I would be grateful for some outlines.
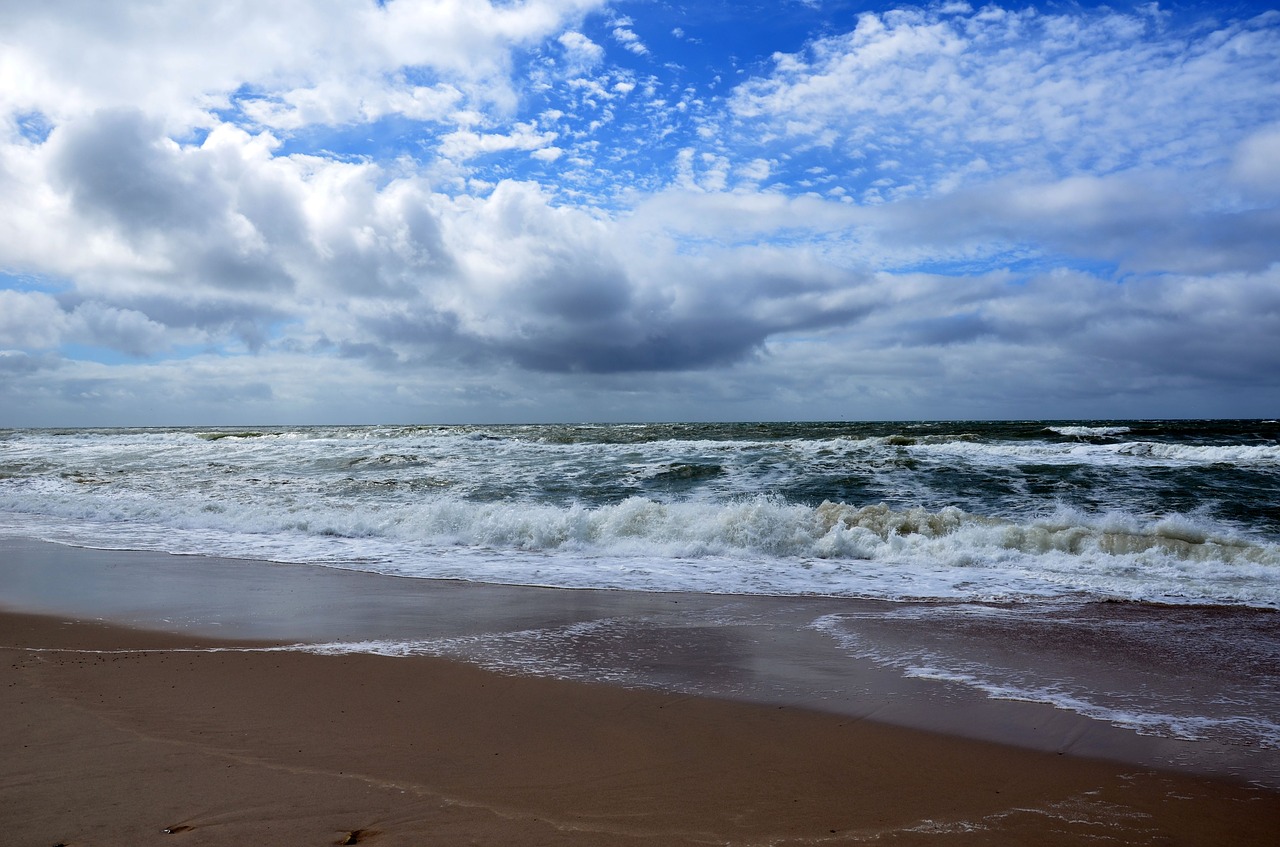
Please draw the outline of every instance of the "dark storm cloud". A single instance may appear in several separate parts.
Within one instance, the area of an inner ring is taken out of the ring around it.
[[[1102,299],[1096,320],[1079,335],[1074,345],[1081,353],[1109,361],[1133,363],[1148,373],[1193,380],[1207,384],[1231,384],[1280,385],[1280,346],[1274,342],[1280,335],[1280,275],[1274,271],[1266,275],[1214,280],[1207,284],[1193,277],[1176,280],[1156,280],[1133,286],[1122,309],[1119,303],[1107,310],[1107,300]]]
[[[720,257],[716,260],[674,256],[648,263],[635,259],[621,246],[617,256],[586,251],[549,269],[525,274],[519,266],[511,268],[508,285],[461,310],[444,306],[449,296],[475,295],[481,284],[465,279],[434,293],[439,303],[423,303],[361,321],[368,337],[382,343],[406,342],[431,353],[476,362],[486,359],[506,359],[523,368],[540,372],[613,374],[646,371],[679,371],[735,362],[751,355],[771,337],[783,333],[848,325],[872,311],[860,277],[801,258],[771,252],[749,257]],[[560,253],[552,243],[544,249]]]
[[[505,360],[527,370],[556,373],[615,373],[696,369],[742,360],[776,334],[846,325],[866,315],[873,307],[858,276],[785,256],[758,257],[752,262],[724,257],[718,262],[672,257],[624,268],[630,258],[622,247],[617,256],[586,251],[575,260],[561,253],[550,232],[539,248],[563,257],[549,269],[540,257],[489,257],[502,268],[503,284],[487,286],[475,278],[460,277],[425,284],[414,300],[372,299],[353,313],[354,323],[328,336],[344,356],[364,358],[377,367],[399,368],[411,362],[456,361],[474,365]]]
[[[606,322],[625,313],[632,305],[633,294],[620,268],[589,265],[584,267],[567,268],[530,279],[527,285],[522,287],[526,292],[524,299],[529,309],[541,315],[553,317],[570,324]]]
[[[557,330],[528,335],[516,333],[495,342],[495,346],[519,365],[533,370],[559,372],[617,373],[636,371],[679,371],[735,362],[755,352],[768,338],[783,333],[851,324],[868,311],[866,307],[844,305],[837,293],[829,302],[821,298],[802,304],[786,302],[786,289],[801,282],[781,281],[781,291],[762,293],[760,280],[743,279],[736,285],[722,290],[722,299],[703,299],[695,308],[683,311],[618,311],[598,320],[577,320],[573,310],[560,315],[565,319]]]

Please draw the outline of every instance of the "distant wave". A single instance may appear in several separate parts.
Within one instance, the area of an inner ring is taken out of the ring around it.
[[[1065,425],[1063,426],[1050,426],[1045,429],[1064,436],[1083,437],[1104,437],[1125,434],[1131,432],[1131,428],[1127,426],[1093,426]]]
[[[955,440],[917,445],[914,449],[922,454],[961,456],[971,462],[1015,462],[1090,465],[1100,465],[1120,463],[1138,464],[1199,465],[1224,464],[1245,465],[1280,464],[1280,445],[1260,444],[1206,445],[1135,441],[1101,444],[1074,442],[989,443]]]
[[[1203,464],[1224,463],[1239,464],[1262,463],[1280,463],[1280,445],[1190,445],[1149,442],[1133,442],[1112,446],[1114,452],[1121,455]]]

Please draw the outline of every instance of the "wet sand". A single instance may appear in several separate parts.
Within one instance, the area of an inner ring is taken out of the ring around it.
[[[1056,671],[1069,665],[1094,690],[1153,684],[1148,670],[1162,642],[1176,642],[1184,662],[1165,671],[1164,694],[1175,698],[1183,686],[1222,691],[1221,681],[1198,673],[1197,662],[1265,681],[1274,677],[1278,614],[1244,613],[1213,641],[1201,630],[1162,626],[1144,640],[1132,640],[1133,615],[1114,603],[1070,611],[1085,627],[1058,627],[1043,608],[1026,608],[1016,615],[937,617],[946,608],[831,597],[777,597],[550,589],[395,577],[360,571],[152,552],[92,550],[20,538],[0,537],[0,607],[210,638],[237,638],[312,644],[356,643],[357,652],[417,653],[456,659],[511,674],[533,674],[806,709],[1046,751],[1223,777],[1280,790],[1280,749],[1202,739],[1192,742],[1134,731],[1045,703],[992,698],[979,689],[910,676],[857,656],[812,624],[819,620],[834,621],[872,651],[905,656],[942,646],[965,661],[1028,662]],[[1256,654],[1230,647],[1256,635],[1260,626],[1268,649]],[[1263,714],[1276,685],[1253,685]],[[1195,645],[1223,654],[1196,659]],[[1121,637],[1098,641],[1108,631]]]
[[[9,537],[0,544],[0,775],[0,843],[20,845],[209,844],[946,844],[1271,844],[1280,828],[1280,791],[1248,785],[1274,759],[1141,736],[1047,706],[940,694],[939,686],[854,662],[806,624],[821,614],[872,615],[880,639],[919,637],[875,614],[878,604],[852,600],[564,591],[402,579],[313,567],[78,549]],[[313,645],[346,641],[424,647],[448,657],[318,653]],[[1008,634],[966,633],[973,650],[988,650]]]
[[[1271,844],[1280,828],[1280,795],[1235,784],[971,740],[812,711],[552,679],[503,675],[445,659],[244,650],[251,645],[5,612],[0,617],[4,683],[0,687],[0,830],[13,845],[218,844],[477,844],[527,845],[861,844]]]

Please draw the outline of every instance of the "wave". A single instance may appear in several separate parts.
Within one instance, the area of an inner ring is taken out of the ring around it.
[[[268,433],[257,431],[215,431],[213,432],[204,432],[196,433],[196,437],[205,441],[219,441],[223,439],[242,439],[267,437]]]
[[[1046,430],[1060,435],[1072,437],[1104,437],[1125,434],[1132,432],[1130,426],[1094,426],[1074,425],[1046,426]]]
[[[996,443],[950,440],[915,446],[916,453],[923,456],[955,456],[974,463],[998,463],[1097,465],[1167,465],[1171,466],[1224,465],[1248,466],[1280,464],[1280,445],[1266,444],[1207,445],[1138,441],[1098,444],[1086,442],[1068,442]]]
[[[1270,605],[1280,603],[1275,502],[1280,451],[1274,432],[1254,424],[1168,425],[1077,422],[837,425],[680,425],[537,427],[226,428],[29,432],[0,449],[0,523],[41,527],[45,535],[89,544],[323,563],[425,576],[576,586],[765,593],[821,593],[932,597],[1070,594]]]
[[[1189,445],[1152,442],[1133,442],[1112,446],[1112,450],[1117,454],[1151,459],[1198,464],[1265,464],[1280,463],[1280,445]]]
[[[639,496],[597,507],[507,501],[480,503],[432,493],[413,503],[361,510],[288,501],[276,505],[215,503],[179,497],[169,501],[104,494],[87,497],[45,503],[41,511],[66,533],[87,543],[328,564],[427,576],[566,586],[749,593],[982,598],[1077,593],[1110,598],[1280,606],[1280,545],[1239,537],[1180,515],[1154,520],[1119,514],[1095,517],[1068,510],[1025,521],[971,514],[953,506],[933,511],[825,502],[815,508],[763,495],[731,502],[687,501],[666,503]],[[0,511],[26,512],[21,500],[0,497]]]
[[[415,503],[355,510],[339,505],[284,503],[279,505],[215,503],[183,498],[168,502],[113,493],[92,499],[82,496],[45,504],[45,514],[127,525],[157,521],[182,529],[214,529],[254,533],[288,532],[354,539],[380,537],[458,546],[549,552],[570,550],[617,554],[693,557],[748,554],[821,559],[885,559],[915,546],[950,539],[958,543],[953,551],[1003,550],[1037,554],[1048,553],[1124,555],[1156,550],[1182,560],[1280,564],[1275,546],[1234,537],[1179,515],[1152,521],[1116,514],[1094,519],[1070,509],[1025,522],[967,513],[956,507],[895,509],[883,503],[859,507],[826,501],[815,507],[762,495],[729,502],[663,502],[638,495],[605,506],[559,505],[518,501],[474,502],[443,495],[426,495]],[[2,497],[0,510],[24,512],[20,498]],[[102,479],[76,479],[82,485],[106,486]],[[674,472],[683,479],[691,472],[681,467]]]

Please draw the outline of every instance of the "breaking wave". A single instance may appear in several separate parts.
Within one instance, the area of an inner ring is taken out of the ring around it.
[[[972,514],[955,507],[896,509],[880,504],[858,507],[829,501],[813,507],[763,495],[731,502],[662,502],[639,496],[596,508],[507,501],[477,503],[439,495],[392,507],[355,511],[344,508],[227,508],[204,502],[138,500],[103,494],[90,512],[83,496],[55,511],[79,523],[74,536],[82,543],[329,564],[421,576],[588,587],[782,594],[820,593],[896,597],[994,597],[1080,593],[1105,597],[1280,606],[1280,546],[1237,536],[1180,516],[1146,520],[1120,513],[1094,518],[1069,509],[1023,522]],[[0,509],[16,512],[21,504],[0,498]]]
[[[1060,435],[1072,437],[1105,437],[1126,434],[1132,431],[1130,426],[1095,426],[1066,425],[1062,426],[1050,426],[1045,429]]]
[[[418,576],[563,586],[705,592],[967,598],[1070,595],[1271,606],[1280,605],[1280,475],[1280,432],[1265,421],[1033,422],[746,424],[442,427],[345,427],[229,429],[17,431],[0,443],[0,531],[79,544],[314,563]]]

